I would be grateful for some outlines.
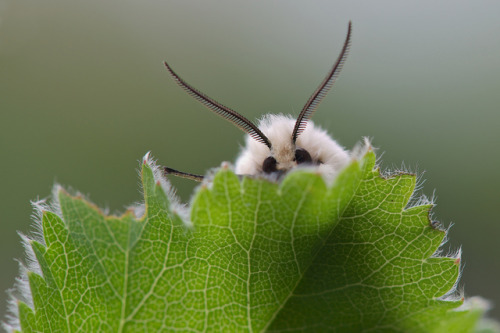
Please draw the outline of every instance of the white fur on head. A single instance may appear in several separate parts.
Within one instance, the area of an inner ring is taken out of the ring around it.
[[[303,148],[310,154],[313,161],[321,161],[320,165],[314,166],[321,173],[325,180],[329,183],[333,180],[340,170],[348,164],[350,160],[350,154],[327,134],[326,131],[314,126],[313,121],[308,121],[306,129],[298,136],[295,147],[292,141],[292,133],[296,120],[289,116],[268,114],[263,117],[259,123],[259,128],[269,140],[272,146],[272,151],[265,145],[248,136],[246,138],[246,145],[240,154],[236,161],[235,170],[237,174],[250,175],[262,174],[262,166],[265,159],[270,156],[274,157],[278,164],[277,166],[279,170],[289,171],[297,166],[294,160],[295,152],[295,148]]]

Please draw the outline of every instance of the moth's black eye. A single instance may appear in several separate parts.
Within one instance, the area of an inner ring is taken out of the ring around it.
[[[299,148],[295,150],[295,160],[297,164],[308,163],[312,163],[312,159],[310,155],[305,149]]]
[[[263,163],[262,169],[264,173],[269,173],[276,172],[277,170],[277,162],[275,158],[271,156],[270,156],[266,158]]]

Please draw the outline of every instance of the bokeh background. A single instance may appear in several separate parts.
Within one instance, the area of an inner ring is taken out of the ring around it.
[[[381,164],[383,168],[400,168],[403,162],[410,170],[425,171],[422,194],[438,197],[435,217],[451,228],[445,249],[453,251],[462,246],[464,269],[460,284],[468,296],[481,295],[497,304],[489,315],[500,319],[499,255],[500,159],[500,1],[318,1],[226,1],[146,0],[142,1],[92,0],[0,0],[0,318],[4,318],[6,289],[13,285],[23,251],[17,231],[31,231],[31,200],[49,196],[54,182],[77,189],[111,212],[121,212],[128,205],[141,199],[137,176],[138,161],[150,150],[162,165],[200,174],[226,160],[233,161],[243,143],[243,133],[194,101],[170,79],[161,62],[165,59],[190,83],[253,120],[268,112],[297,114],[337,57],[343,43],[349,19],[353,21],[353,39],[350,55],[338,81],[313,118],[349,149],[364,136],[370,136],[382,155]],[[196,184],[182,179],[171,179],[183,201],[188,202]]]

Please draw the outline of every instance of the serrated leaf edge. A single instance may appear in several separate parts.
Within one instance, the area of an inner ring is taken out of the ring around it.
[[[22,244],[25,250],[25,262],[18,261],[20,274],[16,279],[14,287],[8,290],[8,304],[6,320],[2,322],[3,328],[8,331],[21,331],[20,322],[19,306],[21,302],[32,310],[34,309],[32,293],[29,283],[28,273],[32,272],[43,278],[42,270],[30,242],[35,241],[45,246],[45,242],[43,237],[42,218],[45,212],[49,211],[62,218],[58,195],[60,191],[69,192],[58,184],[54,184],[49,205],[46,199],[31,201],[34,211],[32,218],[34,223],[32,229],[28,235],[19,232]],[[490,304],[479,296],[464,300],[463,288],[459,288],[459,282],[462,274],[461,253],[461,248],[453,252],[442,256],[442,247],[447,241],[446,235],[436,251],[431,257],[455,259],[460,267],[460,271],[454,286],[444,295],[436,299],[453,302],[461,301],[462,305],[452,310],[465,311],[473,308],[484,311],[490,309]],[[187,205],[181,203],[174,188],[164,175],[162,171],[149,152],[142,158],[142,163],[147,165],[152,170],[155,182],[160,186],[170,202],[171,212],[178,215],[187,227],[191,227],[190,212],[191,204]],[[441,226],[433,223],[431,208],[434,204],[434,196],[430,199],[422,194],[415,196],[419,188],[417,185],[405,209],[426,205],[430,206],[428,215],[429,225],[448,234],[449,228],[443,230]],[[369,152],[373,151],[369,138],[364,138],[363,143],[357,145],[353,150],[352,156],[353,160],[361,160]],[[380,172],[377,159],[374,169],[382,179],[388,179],[403,174],[415,174],[402,170]],[[133,212],[136,218],[141,219],[147,210],[144,202],[129,206],[125,214]],[[195,189],[191,202],[202,189],[209,187],[216,169],[210,171],[204,182]],[[75,192],[72,196],[81,198],[94,206],[102,215],[107,216],[107,211],[93,204],[79,192]],[[144,198],[144,186],[140,187],[142,197]],[[226,163],[225,169],[229,168]]]

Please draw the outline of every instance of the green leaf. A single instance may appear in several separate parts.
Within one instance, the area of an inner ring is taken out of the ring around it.
[[[73,196],[59,188],[53,209],[43,209],[41,224],[43,239],[29,241],[37,266],[27,272],[33,305],[18,300],[18,319],[22,331],[66,332],[219,331],[235,332],[264,331],[330,331],[472,332],[485,307],[477,304],[464,309],[463,299],[454,295],[460,268],[460,256],[442,257],[437,255],[446,233],[429,220],[430,203],[408,207],[417,181],[414,175],[400,174],[385,178],[375,168],[375,154],[370,151],[359,161],[354,161],[338,177],[332,186],[326,186],[320,175],[304,171],[291,172],[279,185],[264,179],[240,178],[225,167],[216,173],[211,184],[199,186],[188,215],[178,203],[154,163],[146,160],[142,167],[144,206],[129,210],[122,217],[108,216],[81,196]]]

